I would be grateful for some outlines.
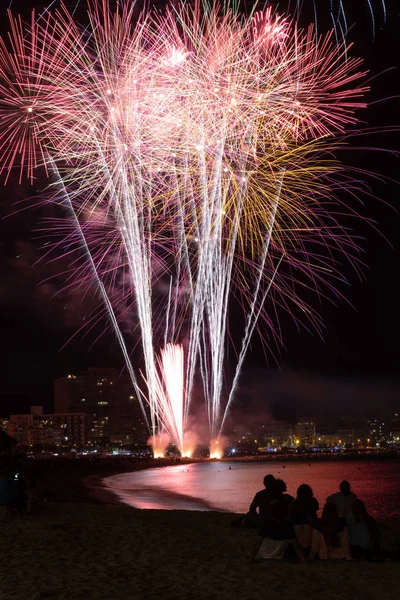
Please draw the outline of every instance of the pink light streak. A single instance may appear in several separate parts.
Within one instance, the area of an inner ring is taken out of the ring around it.
[[[348,57],[349,46],[336,44],[332,33],[318,39],[312,26],[303,32],[293,20],[272,13],[271,7],[247,19],[234,11],[221,12],[205,3],[167,7],[164,14],[147,11],[136,17],[133,3],[123,3],[113,13],[107,0],[89,3],[89,29],[81,27],[65,7],[32,20],[28,28],[10,15],[11,41],[0,40],[0,172],[7,181],[14,169],[33,182],[39,167],[53,176],[50,201],[67,206],[73,217],[62,224],[63,235],[86,253],[87,261],[76,280],[96,282],[139,396],[144,395],[150,410],[152,437],[165,434],[183,453],[187,452],[185,436],[196,372],[201,374],[211,437],[216,443],[239,381],[240,371],[253,334],[263,320],[274,340],[283,338],[265,304],[271,297],[272,313],[299,309],[305,320],[318,328],[321,322],[296,290],[313,287],[319,296],[329,274],[333,281],[341,278],[334,255],[340,250],[358,265],[355,245],[331,209],[334,198],[333,187],[353,185],[332,157],[342,134],[357,123],[357,110],[365,106],[362,60]],[[245,327],[236,355],[236,368],[225,406],[222,401],[226,350],[229,343],[229,303],[234,294],[243,308]],[[146,391],[141,393],[120,326],[130,313],[135,315],[144,357]],[[154,290],[166,276],[170,281],[167,302],[160,308]]]

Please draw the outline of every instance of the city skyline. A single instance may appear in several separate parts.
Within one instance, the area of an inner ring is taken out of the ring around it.
[[[85,455],[98,452],[150,452],[144,427],[139,427],[134,407],[131,402],[121,402],[106,393],[116,383],[109,378],[113,374],[98,370],[95,376],[105,396],[99,396],[99,390],[87,385],[94,373],[86,374],[81,382],[74,375],[68,375],[65,379],[67,395],[72,394],[65,406],[62,380],[55,380],[55,387],[55,413],[45,413],[42,406],[32,406],[27,414],[11,414],[8,418],[0,417],[0,429],[13,438],[19,451],[42,452],[58,455],[73,452]],[[285,420],[273,419],[265,414],[247,423],[244,418],[236,425],[233,420],[227,424],[226,433],[220,441],[225,456],[237,456],[306,449],[342,451],[364,450],[373,449],[377,451],[398,450],[400,442],[400,413],[394,413],[384,421],[371,416],[358,419],[345,415],[312,414],[290,420],[286,414]],[[202,457],[207,450],[207,442],[199,434],[191,452]],[[76,385],[79,390],[78,399],[82,392],[88,396],[77,403],[73,399]],[[169,452],[175,453],[180,450],[170,443]],[[96,401],[98,397],[109,400]]]

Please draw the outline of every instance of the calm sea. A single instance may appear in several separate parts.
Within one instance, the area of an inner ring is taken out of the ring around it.
[[[314,489],[314,494],[322,507],[327,496],[336,491],[341,480],[348,479],[355,494],[365,502],[370,513],[381,520],[400,515],[400,462],[382,461],[374,461],[369,462],[358,461],[310,463],[294,462],[285,465],[281,463],[225,462],[209,462],[172,466],[122,474],[106,478],[104,484],[125,503],[137,508],[155,509],[214,510],[241,513],[247,512],[250,503],[255,493],[263,488],[262,482],[265,474],[270,473],[286,481],[289,494],[296,495],[296,488],[303,483],[308,483]]]

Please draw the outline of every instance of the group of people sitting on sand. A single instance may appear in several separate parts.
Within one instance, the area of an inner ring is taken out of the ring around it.
[[[286,484],[272,475],[267,475],[264,479],[264,489],[256,494],[250,506],[249,512],[241,520],[245,526],[259,529],[259,535],[249,552],[249,562],[265,559],[273,559],[296,558],[305,563],[319,559],[345,560],[360,559],[370,560],[379,553],[379,535],[377,523],[368,513],[364,503],[352,491],[348,481],[341,481],[339,491],[328,497],[320,518],[316,517],[319,505],[310,486],[306,484],[300,485],[295,498],[286,493]]]

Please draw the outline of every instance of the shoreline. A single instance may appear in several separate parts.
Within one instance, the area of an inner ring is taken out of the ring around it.
[[[64,464],[55,470],[48,470],[40,473],[39,492],[43,494],[49,492],[54,494],[56,501],[61,503],[70,502],[75,503],[86,502],[94,504],[103,504],[124,505],[115,494],[106,489],[103,483],[104,479],[116,475],[150,469],[161,468],[177,464],[188,465],[198,461],[190,459],[183,459],[178,463],[167,460],[161,463],[156,459],[149,459],[148,461],[124,462],[105,464],[85,464],[80,465],[74,461],[73,465]]]
[[[306,482],[311,485],[322,510],[326,499],[338,485],[339,481],[347,478],[354,483],[356,494],[366,502],[371,514],[381,521],[400,518],[399,507],[400,496],[396,480],[400,473],[400,463],[396,461],[346,462],[319,461],[286,462],[268,462],[233,460],[227,459],[223,461],[208,461],[161,471],[152,470],[144,473],[130,472],[106,474],[102,477],[91,477],[85,481],[93,497],[98,501],[113,503],[122,503],[137,509],[196,510],[217,511],[243,514],[247,512],[251,498],[258,490],[257,481],[261,482],[266,473],[272,473],[275,477],[283,479],[288,487],[288,493],[293,495],[300,484]],[[376,493],[369,483],[370,479],[383,476],[385,495],[378,502]],[[241,485],[236,491],[235,485]]]
[[[152,600],[159,596],[167,600],[258,600],[266,597],[270,600],[290,599],[305,596],[309,600],[326,600],[327,596],[337,598],[347,595],[368,600],[393,600],[400,592],[397,562],[317,562],[309,566],[281,561],[265,561],[248,566],[247,555],[257,535],[257,530],[229,527],[235,515],[231,512],[151,509],[136,509],[123,503],[107,489],[100,493],[102,480],[108,476],[171,465],[170,460],[160,465],[157,460],[139,464],[102,464],[87,465],[85,469],[60,469],[55,473],[49,470],[42,482],[52,481],[54,490],[60,486],[58,501],[39,505],[32,519],[12,518],[1,523],[0,554],[5,558],[0,563],[0,597],[5,600],[113,600],[117,598],[133,600]],[[386,523],[400,533],[400,522]]]
[[[107,462],[107,459],[101,459],[94,463],[80,462],[81,459],[66,460],[55,463],[55,468],[46,470],[40,474],[40,481],[39,488],[41,493],[54,493],[56,500],[60,502],[88,502],[94,504],[103,504],[127,506],[118,495],[104,485],[104,479],[126,473],[131,473],[143,470],[163,468],[178,465],[188,465],[209,462],[217,462],[223,464],[246,464],[251,463],[268,465],[272,463],[315,462],[342,462],[342,457],[295,456],[294,460],[287,457],[229,457],[218,460],[210,459],[182,459],[178,462],[174,459],[147,459],[133,462],[125,459]],[[372,460],[393,461],[398,462],[398,459],[379,457],[374,455]],[[343,460],[358,460],[365,461],[367,457],[347,457]]]

